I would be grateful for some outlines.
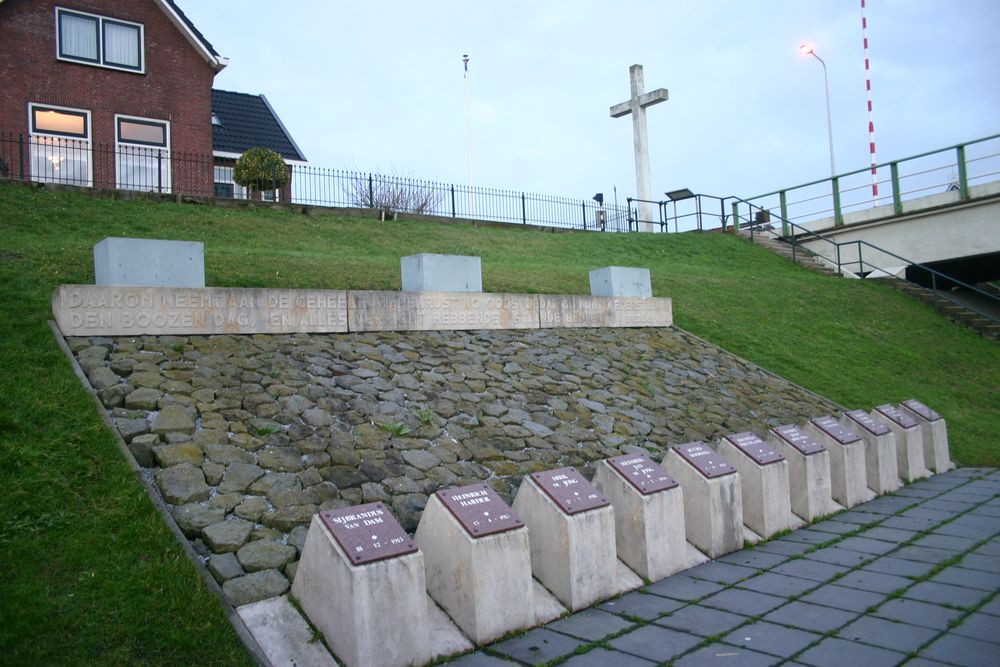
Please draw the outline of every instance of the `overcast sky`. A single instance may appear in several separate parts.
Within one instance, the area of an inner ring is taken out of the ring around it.
[[[703,194],[750,196],[830,175],[822,67],[817,60],[799,53],[800,42],[810,41],[828,66],[837,171],[864,168],[869,160],[860,0],[616,0],[401,1],[265,0],[177,0],[186,14],[230,64],[215,80],[216,89],[265,94],[313,166],[379,171],[445,182],[468,183],[465,87],[461,55],[469,53],[473,176],[476,185],[588,199],[599,190],[611,201],[615,185],[620,199],[635,194],[631,117],[611,119],[608,107],[629,97],[628,66],[643,64],[647,89],[668,88],[670,99],[647,111],[654,192],[686,187]],[[995,37],[1000,21],[998,0],[867,0],[876,141],[880,163],[1000,132],[1000,54]]]

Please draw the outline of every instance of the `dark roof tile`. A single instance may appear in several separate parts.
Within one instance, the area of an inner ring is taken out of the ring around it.
[[[263,95],[255,95],[212,89],[212,112],[219,118],[219,124],[212,125],[213,150],[218,152],[241,153],[252,147],[264,147],[276,151],[285,159],[306,161],[306,159]]]

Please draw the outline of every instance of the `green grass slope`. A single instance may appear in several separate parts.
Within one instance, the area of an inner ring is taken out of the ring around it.
[[[486,292],[589,293],[588,270],[609,265],[649,267],[655,295],[674,298],[675,324],[850,408],[918,397],[948,418],[953,457],[964,465],[1000,465],[1000,346],[942,319],[924,305],[876,284],[820,276],[729,235],[625,235],[541,232],[516,226],[498,227],[297,215],[291,212],[101,199],[81,194],[0,184],[0,535],[0,571],[5,591],[0,597],[0,653],[6,663],[29,664],[250,664],[217,601],[211,596],[136,482],[48,329],[50,295],[59,283],[93,283],[92,246],[108,235],[204,241],[208,285],[308,288],[400,289],[399,257],[423,251],[481,256]]]

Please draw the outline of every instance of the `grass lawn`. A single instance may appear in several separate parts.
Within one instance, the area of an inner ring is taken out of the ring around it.
[[[742,240],[721,234],[637,235],[546,233],[517,226],[493,227],[408,221],[383,222],[262,209],[247,210],[143,201],[119,201],[13,185],[0,185],[0,436],[0,574],[5,587],[0,599],[0,653],[5,663],[26,664],[251,664],[215,599],[208,592],[128,468],[48,329],[50,295],[59,283],[93,283],[92,246],[108,235],[204,241],[207,285],[306,288],[400,289],[399,256],[422,252],[481,255],[486,292],[589,293],[588,270],[609,265],[650,267],[655,295],[674,297],[675,324],[846,406],[870,409],[877,404],[917,397],[947,417],[953,458],[965,465],[1000,465],[1000,346],[937,316],[930,308],[877,284],[819,276]]]

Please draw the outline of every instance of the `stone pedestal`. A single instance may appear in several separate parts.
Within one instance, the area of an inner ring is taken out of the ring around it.
[[[885,404],[876,407],[871,416],[877,418],[885,424],[893,433],[895,438],[897,461],[897,471],[901,480],[909,482],[929,476],[924,457],[924,447],[921,427],[916,418],[908,414],[899,408],[889,404]]]
[[[156,286],[161,287],[205,287],[204,246],[202,242],[109,237],[96,244],[93,249],[96,285]]]
[[[668,450],[662,463],[668,474],[680,483],[683,491],[686,539],[710,558],[715,558],[740,549],[743,545],[743,513],[740,477],[735,468],[727,463],[705,443],[695,442],[673,447]]]
[[[615,544],[615,513],[609,502],[573,467],[533,474],[523,478],[512,507],[528,528],[530,537],[531,569],[535,577],[573,612],[617,593],[615,580],[618,571]],[[554,499],[554,493],[561,501]]]
[[[427,591],[472,641],[479,645],[485,644],[509,632],[534,625],[533,589],[528,531],[493,489],[485,483],[437,492],[430,497],[417,529],[415,541],[424,555]]]
[[[346,549],[335,537],[327,520],[318,515],[313,517],[292,587],[292,593],[314,626],[321,632],[339,660],[349,667],[384,667],[424,664],[432,657],[429,644],[428,599],[426,595],[423,556],[381,502],[322,513],[341,520],[339,530],[349,536]],[[369,557],[390,553],[389,546],[398,546],[408,552],[378,560],[363,562]]]
[[[792,512],[808,523],[841,509],[833,500],[831,487],[830,454],[814,437],[795,425],[783,425],[770,430],[767,436],[768,442],[785,457],[788,464],[789,475],[790,503]]]
[[[598,463],[593,483],[610,501],[614,508],[617,557],[643,578],[653,581],[661,579],[686,568],[688,560],[684,514],[683,491],[676,481],[670,478],[662,468],[645,455],[624,455]]]
[[[650,274],[649,269],[629,267],[611,266],[589,271],[589,279],[592,296],[625,297],[635,297],[648,298],[652,297]]]
[[[422,253],[401,258],[402,292],[482,292],[481,259],[476,256],[459,256],[442,254]]]
[[[743,523],[764,540],[778,532],[803,526],[803,522],[791,513],[788,464],[783,455],[753,433],[747,432],[724,437],[718,444],[718,453],[739,472],[743,510]]]
[[[875,495],[867,486],[867,476],[865,444],[859,435],[844,427],[831,415],[812,419],[804,425],[804,430],[826,448],[830,458],[831,493],[834,500],[845,508],[849,508],[872,499]]]
[[[942,473],[955,467],[950,458],[946,421],[935,411],[915,399],[911,399],[901,403],[900,407],[903,411],[917,419],[921,426],[925,463],[929,469],[935,473]]]
[[[884,494],[897,490],[901,485],[897,469],[895,436],[885,424],[862,410],[852,410],[845,413],[841,421],[845,428],[855,430],[865,442],[867,477],[868,487],[877,494]]]

